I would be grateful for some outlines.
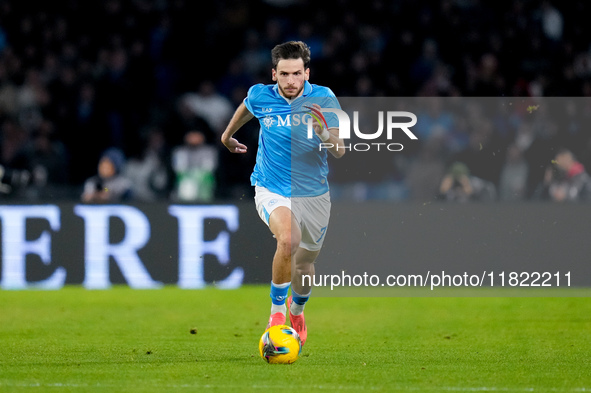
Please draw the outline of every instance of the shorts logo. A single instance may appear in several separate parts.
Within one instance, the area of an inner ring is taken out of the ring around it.
[[[263,125],[268,129],[272,126],[275,121],[269,114],[262,119]]]
[[[268,203],[268,207],[269,205],[270,207],[277,203],[278,200],[277,199],[273,199]]]

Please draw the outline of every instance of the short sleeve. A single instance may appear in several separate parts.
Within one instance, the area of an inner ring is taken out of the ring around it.
[[[252,114],[256,116],[255,109],[257,97],[258,97],[262,87],[265,85],[261,84],[256,84],[251,87],[248,91],[247,95],[243,102],[246,107]]]
[[[340,103],[337,98],[331,90],[327,88],[327,95],[325,98],[324,102],[321,106],[325,108],[330,108],[341,109]],[[338,128],[339,124],[337,115],[333,113],[327,112],[325,116],[326,121],[329,128]]]

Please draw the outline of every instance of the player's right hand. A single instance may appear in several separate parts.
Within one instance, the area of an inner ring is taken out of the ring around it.
[[[223,142],[226,147],[227,147],[230,152],[235,153],[246,153],[247,151],[247,146],[240,143],[234,138],[231,138]]]
[[[318,104],[314,103],[311,107],[309,106],[304,106],[304,108],[310,110],[309,114],[312,116],[313,120],[312,126],[316,135],[320,135],[324,129],[328,130],[328,125],[324,116],[321,111],[322,108]]]

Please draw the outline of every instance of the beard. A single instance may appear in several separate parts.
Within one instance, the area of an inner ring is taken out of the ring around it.
[[[300,95],[304,88],[304,84],[303,82],[300,88],[296,90],[291,90],[293,91],[289,92],[285,90],[278,84],[279,89],[281,93],[284,97],[288,99],[292,99],[297,97]]]

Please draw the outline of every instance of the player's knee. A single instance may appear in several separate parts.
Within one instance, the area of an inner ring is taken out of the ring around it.
[[[291,242],[290,247],[291,245],[291,254],[294,256],[300,245],[301,240],[301,236],[300,232],[292,231],[291,236]]]
[[[297,250],[299,246],[300,240],[300,236],[294,233],[286,232],[276,236],[277,240],[277,248],[283,253],[293,256]]]

